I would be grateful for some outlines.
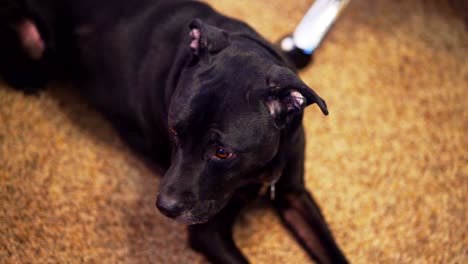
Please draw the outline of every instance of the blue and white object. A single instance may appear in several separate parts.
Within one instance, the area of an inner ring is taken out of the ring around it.
[[[320,44],[340,13],[350,0],[316,0],[297,27],[292,35],[283,39],[280,44],[283,51],[290,51],[296,48],[298,48],[307,54],[311,54]]]

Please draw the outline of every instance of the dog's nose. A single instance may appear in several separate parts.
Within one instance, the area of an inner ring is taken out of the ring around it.
[[[156,206],[159,210],[162,213],[168,217],[173,218],[174,218],[180,215],[184,210],[184,203],[176,198],[172,196],[169,195],[159,194],[157,198]]]

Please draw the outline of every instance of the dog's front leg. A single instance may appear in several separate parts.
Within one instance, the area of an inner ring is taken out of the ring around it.
[[[276,185],[276,197],[273,203],[285,225],[311,257],[319,263],[348,263],[344,255],[336,243],[330,230],[317,204],[309,192],[305,189],[304,182],[304,133],[301,127],[291,138],[291,143],[286,155],[287,159],[280,179]]]
[[[234,197],[222,211],[207,223],[189,226],[189,239],[191,247],[195,250],[201,253],[212,263],[233,264],[238,264],[249,263],[247,259],[242,254],[235,244],[232,237],[232,227],[237,214],[243,205],[243,201]]]
[[[305,190],[299,192],[279,195],[275,201],[275,206],[279,213],[283,222],[296,238],[311,257],[319,263],[348,263],[345,257],[337,245],[318,207],[309,192]]]

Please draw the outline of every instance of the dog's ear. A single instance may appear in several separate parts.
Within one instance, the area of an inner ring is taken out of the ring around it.
[[[301,113],[306,106],[316,103],[322,111],[324,115],[328,115],[328,111],[326,103],[320,96],[303,82],[299,78],[296,74],[289,69],[278,65],[274,65],[268,70],[266,80],[268,87],[268,95],[266,101],[267,106],[270,113],[275,120],[276,127],[283,128],[292,118]]]
[[[190,30],[190,47],[192,51],[195,55],[201,55],[207,52],[211,54],[214,54],[219,52],[229,45],[229,36],[227,32],[223,30],[213,26],[204,23],[199,19],[195,19],[189,24]]]

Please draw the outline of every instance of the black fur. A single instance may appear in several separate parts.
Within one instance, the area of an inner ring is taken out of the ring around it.
[[[49,79],[64,78],[71,80],[85,97],[110,120],[126,142],[146,159],[160,163],[167,171],[162,179],[156,205],[163,214],[189,226],[191,246],[215,263],[247,263],[246,259],[236,247],[231,236],[231,228],[237,213],[244,204],[258,195],[260,187],[266,182],[277,182],[273,204],[284,222],[311,257],[321,263],[346,263],[346,259],[336,244],[318,207],[304,186],[304,133],[302,125],[302,111],[306,106],[316,103],[325,115],[328,111],[324,100],[297,77],[286,59],[271,45],[245,23],[219,14],[205,4],[189,1],[119,0],[115,1],[27,0],[20,1],[0,0],[1,70],[5,79],[13,85],[30,93],[38,91]],[[29,58],[19,44],[21,39],[14,25],[26,20],[35,23],[45,44],[45,49],[40,59]]]

